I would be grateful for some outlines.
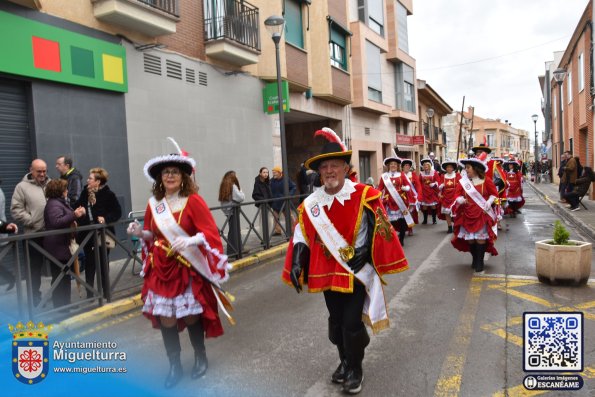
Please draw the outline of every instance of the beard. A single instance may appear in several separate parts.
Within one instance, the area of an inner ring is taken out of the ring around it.
[[[339,180],[335,179],[333,180],[325,181],[324,184],[325,188],[332,189],[333,189],[337,188],[339,184]]]

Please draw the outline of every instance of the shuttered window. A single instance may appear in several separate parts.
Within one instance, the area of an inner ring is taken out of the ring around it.
[[[290,43],[303,49],[304,47],[302,7],[301,1],[295,0],[285,0],[285,13],[284,17],[285,21],[285,40]]]

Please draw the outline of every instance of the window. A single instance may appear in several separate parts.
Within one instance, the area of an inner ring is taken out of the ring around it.
[[[303,28],[302,13],[302,8],[301,1],[297,0],[285,0],[285,40],[290,43],[301,48],[304,48]]]
[[[415,96],[414,73],[414,69],[408,65],[401,62],[396,64],[395,70],[396,104],[397,109],[406,111],[411,113],[415,113]]]
[[[377,33],[382,36],[384,35],[383,4],[383,0],[358,0],[358,10],[359,20],[363,22],[371,29]]]
[[[340,29],[334,24],[330,24],[330,40],[329,44],[330,58],[330,63],[334,66],[342,69],[347,71],[347,66],[346,35],[344,31]]]
[[[573,138],[569,138],[569,148],[568,150],[572,153],[570,154],[574,155],[573,146]]]
[[[558,107],[557,103],[557,99],[556,95],[552,95],[553,102],[554,118],[555,120],[557,117],[557,111]]]
[[[382,102],[382,86],[380,49],[368,41],[366,41],[367,76],[368,84],[368,99],[378,102]]]
[[[370,176],[371,178],[371,164],[370,153],[368,152],[359,152],[359,166],[360,180],[362,181],[366,181]]]
[[[571,103],[572,101],[572,73],[570,72],[568,72],[567,81],[567,89],[568,103]]]
[[[584,60],[583,53],[581,53],[578,58],[578,78],[577,76],[578,83],[578,90],[579,92],[583,91],[584,87]]]
[[[491,134],[487,134],[486,137],[487,138],[486,143],[488,147],[495,147],[495,138],[494,134],[490,133]]]
[[[408,53],[409,49],[408,44],[408,30],[407,21],[408,11],[401,3],[397,2],[397,19],[398,41],[398,48],[407,53]]]

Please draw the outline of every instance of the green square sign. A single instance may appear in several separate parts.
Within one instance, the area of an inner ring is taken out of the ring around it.
[[[277,114],[279,110],[279,107],[277,83],[270,83],[265,85],[263,89],[263,109],[265,113],[270,114]],[[282,81],[281,87],[282,89],[283,104],[283,108],[284,112],[290,112],[289,95],[289,90],[287,81]]]

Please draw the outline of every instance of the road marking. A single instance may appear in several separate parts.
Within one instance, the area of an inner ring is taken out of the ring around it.
[[[533,295],[505,287],[497,285],[490,285],[489,288],[500,290],[508,294],[528,301],[539,304],[548,308],[552,308],[557,306],[542,298],[537,297]]]
[[[443,363],[440,375],[435,388],[434,396],[449,396],[458,395],[460,390],[467,351],[470,342],[477,311],[483,282],[477,279],[472,279],[464,304],[459,317],[458,324],[449,346],[449,352],[446,359]]]
[[[412,296],[419,287],[421,283],[421,278],[425,273],[429,273],[435,271],[443,266],[443,259],[438,256],[438,254],[445,244],[450,242],[452,236],[446,235],[443,239],[417,268],[409,278],[407,282],[393,298],[388,303],[389,317],[391,317],[391,324],[398,324],[398,318],[400,314],[411,308],[401,303],[408,297]],[[305,396],[316,397],[323,395],[337,395],[337,387],[330,382],[330,375],[338,363],[338,359],[331,364],[328,373],[325,373],[306,391]],[[375,355],[374,349],[378,344],[385,343],[394,343],[394,335],[390,331],[395,329],[391,328],[382,332],[375,336],[371,337],[371,341],[366,350],[366,355],[368,361]],[[377,356],[379,360],[385,361],[387,359],[380,346],[380,354]],[[364,374],[365,372],[366,360],[364,360]],[[382,340],[388,338],[385,342]]]
[[[119,317],[113,320],[91,328],[83,332],[77,334],[67,339],[70,340],[77,340],[83,337],[97,332],[104,329],[131,319],[135,317],[139,316],[143,313],[140,311],[135,311],[128,314]]]

